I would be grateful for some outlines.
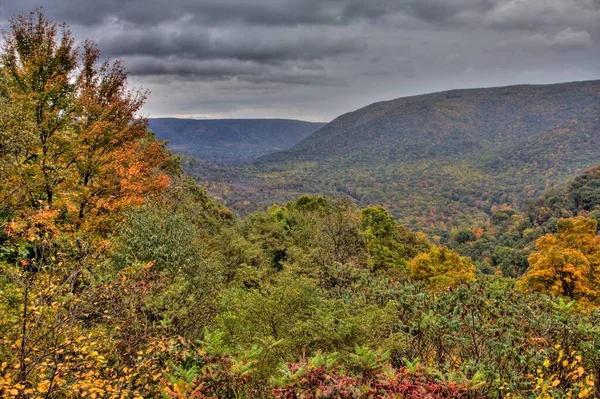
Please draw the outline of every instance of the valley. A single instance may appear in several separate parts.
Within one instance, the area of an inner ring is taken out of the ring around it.
[[[246,119],[224,120],[201,120],[166,118],[149,119],[149,127],[159,138],[169,142],[169,148],[179,153],[217,164],[228,164],[249,161],[279,151],[287,150],[326,124],[282,119]]]
[[[141,399],[146,398],[401,399],[598,399],[600,393],[600,80],[445,91],[378,102],[342,115],[327,124],[277,119],[184,120],[143,118],[148,91],[130,88],[123,62],[102,57],[94,41],[76,39],[67,25],[50,21],[39,8],[10,20],[0,48],[0,399]],[[260,105],[266,95],[280,93],[281,82],[262,82],[256,74],[301,69],[301,75],[277,75],[309,107],[310,78],[346,91],[343,81],[328,79],[314,53],[289,51],[293,41],[280,46],[250,29],[250,40],[230,48],[223,44],[233,20],[280,26],[281,17],[264,19],[251,2],[227,24],[220,24],[201,47],[171,29],[153,39],[142,34],[141,52],[156,44],[159,55],[146,60],[154,87],[170,89],[154,103],[183,110],[199,94],[180,92],[204,71],[202,104],[238,115],[258,114],[282,104]],[[347,24],[367,2],[335,2],[318,2],[288,17],[306,18],[328,6],[319,23]],[[161,16],[148,1],[134,10],[118,4],[128,12],[106,16],[100,26],[110,30],[129,30],[131,15]],[[592,36],[566,29],[555,37],[538,35],[534,39],[553,49]],[[214,20],[198,10],[173,16],[177,26]],[[166,55],[171,39],[186,62],[176,67],[177,56]],[[230,64],[233,49],[243,55],[243,71]],[[204,54],[218,49],[220,63],[208,64]],[[280,49],[290,58],[259,62]],[[440,30],[444,34],[465,15],[458,13]],[[176,80],[155,75],[165,68],[179,73]],[[288,103],[279,109],[311,118]],[[358,19],[375,18],[382,2]],[[360,63],[353,55],[337,65]],[[128,45],[124,37],[103,44]],[[303,19],[291,19],[294,29],[301,28]],[[213,95],[235,87],[237,94]],[[170,25],[158,17],[158,30]],[[245,101],[245,110],[230,104]]]
[[[362,206],[378,204],[385,206],[402,224],[443,237],[454,227],[484,222],[496,208],[506,206],[519,209],[528,201],[597,163],[600,158],[600,81],[591,81],[539,86],[516,86],[485,89],[456,90],[377,103],[339,117],[288,150],[273,153],[244,164],[224,167],[188,159],[183,162],[184,169],[199,182],[207,185],[210,192],[240,214],[290,200],[304,193],[348,196]]]

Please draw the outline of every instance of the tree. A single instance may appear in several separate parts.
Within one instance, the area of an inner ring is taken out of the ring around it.
[[[127,204],[143,202],[145,197],[161,191],[170,183],[166,172],[173,166],[163,144],[148,134],[146,120],[135,116],[144,104],[147,93],[142,91],[127,91],[127,74],[120,62],[99,64],[100,53],[92,42],[86,40],[80,49],[74,46],[74,40],[66,25],[58,25],[48,21],[39,10],[11,20],[11,30],[5,33],[0,55],[0,102],[2,109],[0,144],[3,174],[0,178],[3,204],[14,213],[25,215],[44,209],[60,211],[62,221],[76,228],[94,226],[95,230],[107,228],[99,222],[83,224],[89,215],[105,218],[115,214]]]
[[[396,223],[392,216],[383,208],[379,207],[371,207],[362,210],[361,222],[366,236],[368,250],[371,257],[372,268],[375,270],[384,269],[388,269],[393,267],[402,269],[406,267],[407,253],[406,248],[399,241],[399,234]]]
[[[526,274],[522,277],[521,286],[525,291],[537,291],[549,294],[565,296],[574,299],[587,299],[593,301],[600,299],[600,239],[596,233],[597,227],[597,221],[583,217],[561,219],[557,222],[557,234],[548,234],[537,240],[536,245],[537,251],[533,252],[528,259],[530,267]]]
[[[417,256],[409,262],[409,269],[411,278],[417,281],[422,281],[426,283],[429,289],[435,291],[455,287],[457,284],[470,282],[475,280],[476,268],[469,259],[459,256],[456,252],[445,247],[432,246],[429,252],[425,252]]]
[[[10,20],[11,29],[4,34],[0,52],[0,191],[3,237],[0,243],[0,307],[3,311],[3,339],[0,350],[2,366],[10,365],[2,380],[10,382],[9,389],[0,388],[0,392],[17,392],[16,396],[25,397],[35,390],[41,397],[57,397],[59,391],[72,390],[74,397],[90,393],[89,386],[107,391],[104,383],[115,378],[99,351],[111,354],[110,342],[105,346],[99,344],[110,329],[99,326],[104,317],[99,306],[103,293],[100,288],[116,276],[105,268],[103,245],[125,210],[161,193],[169,185],[173,168],[173,160],[163,144],[147,132],[145,119],[136,117],[145,100],[146,92],[127,91],[127,76],[120,62],[99,64],[99,52],[92,42],[87,41],[77,49],[67,26],[51,23],[39,10]]]
[[[74,41],[66,27],[61,27],[62,34],[58,37],[58,26],[48,21],[39,11],[11,20],[11,31],[5,33],[0,58],[2,65],[0,72],[0,94],[9,120],[5,121],[4,148],[15,138],[19,144],[8,149],[2,162],[8,162],[12,172],[5,187],[15,188],[9,191],[13,203],[26,202],[32,207],[52,206],[55,199],[55,190],[66,178],[66,167],[72,164],[69,137],[71,133],[67,123],[74,115],[76,107],[76,85],[73,74],[77,67],[78,54],[74,47]]]

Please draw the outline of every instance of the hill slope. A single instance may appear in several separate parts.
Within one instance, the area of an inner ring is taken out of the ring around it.
[[[323,126],[325,123],[316,123],[293,120],[277,119],[230,119],[204,120],[165,118],[149,119],[149,127],[159,138],[169,141],[169,147],[178,152],[201,159],[217,163],[228,163],[251,159],[278,151],[289,149]]]
[[[600,82],[577,82],[572,83],[549,85],[527,85],[482,89],[457,90],[403,98],[373,104],[359,110],[342,115],[292,149],[264,159],[265,163],[296,159],[325,161],[334,158],[351,159],[355,162],[371,165],[374,160],[369,155],[376,155],[379,161],[404,161],[453,156],[501,147],[532,137],[587,114],[591,111],[590,107],[598,106]]]
[[[541,194],[544,190],[597,163],[600,159],[600,80],[560,84],[532,86],[528,85],[483,89],[459,90],[398,99],[374,104],[341,116],[289,150],[262,157],[249,166],[232,170],[226,179],[216,179],[223,184],[213,184],[213,190],[240,212],[268,203],[292,198],[301,192],[345,193],[364,205],[383,203],[403,222],[428,231],[449,230],[449,226],[487,220],[493,206],[506,204],[519,209],[526,200]],[[201,172],[188,165],[188,170],[204,180],[212,180],[208,171]]]
[[[450,234],[448,245],[463,255],[468,256],[484,271],[493,272],[499,269],[505,276],[519,276],[529,268],[528,257],[535,248],[536,240],[546,234],[552,234],[557,232],[558,219],[582,216],[597,220],[600,224],[600,164],[549,190],[542,196],[528,201],[521,212],[506,208],[496,210],[487,222],[481,226],[466,227],[453,230]]]

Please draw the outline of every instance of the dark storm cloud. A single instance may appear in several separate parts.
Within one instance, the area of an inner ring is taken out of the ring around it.
[[[170,0],[142,0],[134,1],[102,0],[21,0],[4,6],[5,13],[9,15],[42,6],[51,17],[90,26],[101,25],[115,19],[134,26],[154,26],[169,21],[178,21],[187,16],[189,23],[211,26],[232,22],[240,24],[271,26],[323,25],[346,25],[358,20],[374,20],[395,13],[405,13],[431,23],[465,24],[486,21],[493,27],[503,28],[536,26],[580,18],[587,19],[582,13],[589,11],[596,12],[600,7],[599,0],[368,0]]]
[[[286,116],[324,120],[373,101],[436,90],[518,83],[537,83],[600,78],[600,0],[0,0],[0,21],[5,29],[8,16],[42,7],[45,14],[54,21],[67,21],[78,39],[90,38],[96,40],[104,56],[123,59],[133,84],[149,88],[153,92],[145,111],[153,115],[182,115],[255,117]]]
[[[321,66],[310,64],[292,64],[270,65],[258,64],[254,62],[238,62],[234,60],[201,61],[186,59],[163,59],[143,57],[134,57],[128,61],[128,71],[132,74],[139,76],[166,76],[166,80],[173,79],[181,81],[194,81],[199,80],[208,82],[234,79],[238,82],[245,82],[256,84],[278,83],[296,85],[308,85],[337,86],[346,84],[344,79],[326,73]]]
[[[99,40],[99,46],[110,54],[116,56],[141,55],[160,57],[178,56],[199,59],[236,59],[244,61],[271,62],[286,60],[314,60],[360,50],[366,44],[359,38],[334,38],[303,30],[292,30],[270,29],[257,31],[249,28],[239,28],[219,30],[213,30],[191,27],[186,29],[176,28],[127,30],[108,35]]]
[[[487,13],[494,9],[498,4],[498,0],[411,0],[405,2],[403,10],[409,14],[424,21],[432,23],[453,24],[463,24],[475,22]]]
[[[394,4],[403,3],[389,0],[268,0],[182,0],[174,1],[152,0],[137,1],[95,0],[50,0],[43,3],[51,15],[90,25],[103,24],[108,19],[115,17],[139,26],[155,24],[168,20],[176,20],[185,15],[193,16],[194,21],[212,25],[233,21],[243,23],[264,25],[345,24],[357,19],[365,18],[369,19],[379,17],[394,8]],[[19,6],[8,7],[9,11],[31,8],[40,5],[40,1],[24,0]]]
[[[252,63],[244,63],[225,61],[211,62],[207,62],[185,59],[175,59],[171,60],[165,59],[142,57],[131,57],[128,62],[128,72],[137,75],[173,75],[185,80],[199,78],[209,81],[214,80],[221,80],[231,78],[239,75],[248,76],[258,75],[268,73],[268,67]]]

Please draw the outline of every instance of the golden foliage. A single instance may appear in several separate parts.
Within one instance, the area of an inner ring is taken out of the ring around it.
[[[596,233],[597,221],[581,217],[559,220],[556,234],[547,234],[536,241],[537,250],[530,255],[529,260],[530,267],[528,271],[522,278],[520,284],[521,288],[527,291],[536,291],[554,295],[564,296],[574,299],[596,302],[600,297],[600,277],[598,268],[600,267],[600,239]]]
[[[535,386],[534,391],[536,395],[536,399],[551,399],[559,396],[569,398],[590,398],[594,397],[594,374],[585,369],[585,365],[581,356],[575,351],[566,351],[558,344],[554,346],[555,352],[546,356],[541,365],[537,367],[535,378]]]
[[[445,247],[432,246],[429,252],[421,253],[409,262],[409,269],[411,278],[417,281],[421,281],[425,282],[430,290],[437,291],[452,288],[462,283],[467,283],[475,280],[476,268],[469,259],[459,256],[456,252]]]

